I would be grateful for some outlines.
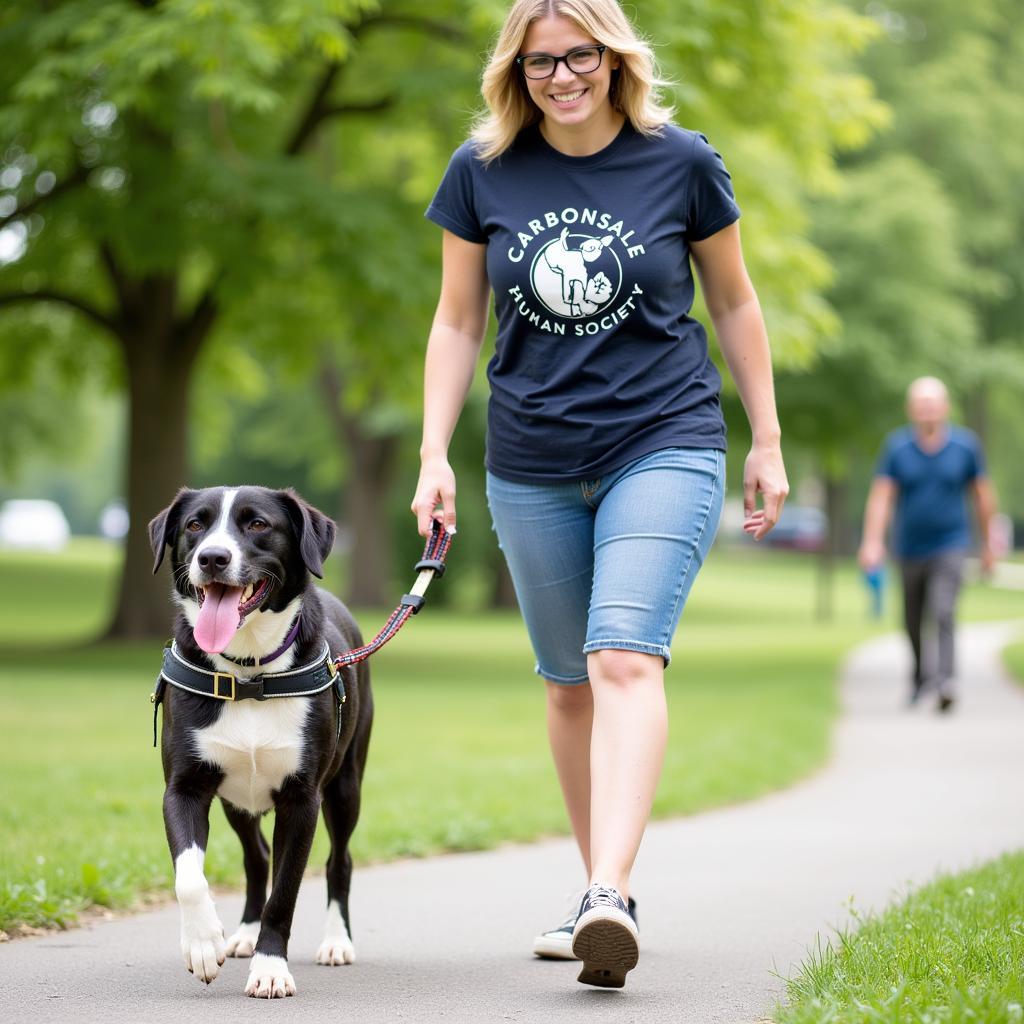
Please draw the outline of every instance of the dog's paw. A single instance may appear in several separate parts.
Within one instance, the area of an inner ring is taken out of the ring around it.
[[[222,929],[201,935],[193,934],[186,938],[184,933],[182,939],[182,951],[186,969],[207,984],[211,983],[216,977],[225,961],[225,942]]]
[[[337,900],[330,900],[328,907],[323,939],[316,956],[316,963],[323,965],[333,966],[355,963],[355,950]]]
[[[222,926],[213,908],[213,904],[210,900],[208,905],[187,910],[183,908],[181,934],[181,949],[186,969],[208,985],[215,979],[225,961],[225,940]]]
[[[226,955],[230,957],[247,958],[253,955],[260,931],[260,924],[257,920],[253,922],[242,922],[239,927],[226,941]]]
[[[280,998],[295,995],[296,989],[294,980],[288,969],[286,960],[282,957],[263,954],[254,954],[245,990],[246,995],[258,998]]]
[[[351,964],[355,962],[355,951],[352,941],[347,937],[336,936],[338,937],[326,937],[318,949],[316,963],[329,966]]]

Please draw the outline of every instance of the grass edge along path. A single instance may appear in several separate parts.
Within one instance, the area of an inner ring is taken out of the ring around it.
[[[903,901],[879,913],[856,919],[856,924],[817,947],[787,984],[787,1005],[778,1005],[770,1019],[777,1024],[1019,1024],[1024,1020],[1024,851],[1017,851],[960,874],[944,875],[909,894]]]
[[[777,1008],[771,1019],[778,1024],[962,1024],[1022,1024],[1024,1015],[1024,853],[1009,853],[974,870],[944,876],[915,891],[899,904],[861,921],[854,913],[857,925],[838,934],[835,940],[813,951],[787,986],[788,1004]],[[1002,659],[1010,674],[1024,686],[1024,640],[1003,647]]]

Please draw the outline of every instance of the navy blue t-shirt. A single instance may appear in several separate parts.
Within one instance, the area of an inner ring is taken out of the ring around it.
[[[905,427],[891,433],[886,440],[876,473],[891,478],[898,486],[897,507],[893,535],[893,549],[902,558],[926,558],[943,552],[967,549],[972,541],[965,497],[968,485],[985,473],[984,457],[977,437],[968,430],[951,426],[946,444],[934,453],[925,452],[917,444],[913,428]]]
[[[725,449],[725,428],[719,404],[720,375],[709,357],[705,329],[689,315],[695,293],[688,244],[708,237],[740,217],[724,163],[703,135],[667,124],[658,138],[636,133],[628,119],[615,139],[601,151],[585,157],[567,156],[549,145],[536,125],[523,130],[509,149],[487,167],[476,157],[471,141],[456,150],[426,216],[465,240],[487,245],[486,264],[498,325],[495,353],[487,366],[491,392],[488,414],[487,467],[498,477],[523,482],[594,478],[652,451],[676,445]]]

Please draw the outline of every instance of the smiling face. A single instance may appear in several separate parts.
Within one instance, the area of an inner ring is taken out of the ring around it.
[[[599,68],[592,72],[578,74],[571,71],[565,61],[558,62],[553,76],[542,80],[522,77],[530,97],[548,124],[575,132],[593,126],[604,128],[612,120],[614,113],[609,97],[613,69],[619,66],[619,58],[609,50],[604,52]],[[540,54],[560,56],[574,49],[599,43],[572,20],[564,17],[546,17],[530,22],[519,55]]]
[[[150,523],[150,534],[158,569],[166,546],[170,546],[174,588],[180,605],[192,621],[195,641],[206,653],[221,653],[228,647],[249,614],[281,611],[306,588],[309,571],[319,575],[335,536],[334,523],[291,492],[252,487],[182,491],[173,504]]]

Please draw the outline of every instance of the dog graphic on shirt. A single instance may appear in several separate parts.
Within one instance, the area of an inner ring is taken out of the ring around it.
[[[561,281],[561,303],[572,317],[581,317],[595,312],[609,299],[612,289],[612,283],[604,272],[600,270],[593,278],[589,277],[587,265],[599,259],[604,249],[612,243],[614,236],[586,237],[578,248],[569,248],[569,228],[565,226],[558,239],[544,247],[542,258],[547,268]]]

